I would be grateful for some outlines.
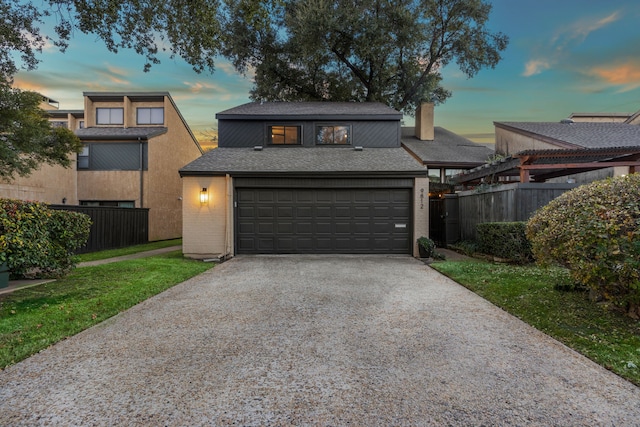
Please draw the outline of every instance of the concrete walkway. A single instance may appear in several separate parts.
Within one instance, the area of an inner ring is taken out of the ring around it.
[[[105,322],[60,343],[0,373],[0,425],[257,426],[316,425],[328,426],[525,425],[546,426],[637,426],[640,419],[640,389],[497,308],[414,258],[371,256],[246,256],[235,258],[162,293]]]
[[[147,257],[175,251],[183,249],[181,245],[180,245],[141,252],[133,254],[99,260],[79,263],[77,266],[79,268],[105,264],[127,260]],[[24,279],[20,280],[11,280],[6,288],[0,288],[0,295],[7,294],[19,289],[27,288],[56,281],[54,279]]]

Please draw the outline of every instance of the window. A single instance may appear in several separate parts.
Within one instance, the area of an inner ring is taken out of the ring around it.
[[[142,125],[155,124],[164,125],[164,107],[157,107],[155,108],[137,108],[137,124]]]
[[[79,120],[78,123],[78,128],[80,129],[84,129],[85,127],[85,121],[83,120]]]
[[[317,126],[316,131],[316,143],[324,145],[325,144],[331,144],[346,145],[351,144],[351,127],[343,125],[337,126],[324,126]]]
[[[89,167],[89,147],[88,145],[84,145],[81,153],[78,154],[77,161],[77,168],[80,169],[88,169]]]
[[[112,207],[131,208],[135,208],[135,201],[81,201],[78,203],[82,206],[91,206]]]
[[[269,126],[269,143],[276,145],[301,145],[301,126]]]
[[[429,168],[428,171],[429,182],[440,183],[441,181],[441,169],[437,168]]]
[[[96,120],[97,124],[102,125],[106,125],[110,124],[115,125],[120,125],[124,124],[124,108],[96,108]]]
[[[446,169],[445,172],[445,177],[446,181],[444,182],[449,182],[452,177],[463,172],[465,170],[463,169]]]
[[[133,171],[142,169],[148,170],[148,144],[143,142],[142,146],[138,143],[91,143],[84,146],[82,152],[78,155],[77,170],[86,170],[115,171],[124,170]],[[140,156],[142,153],[142,160]]]
[[[51,126],[54,128],[61,127],[66,128],[67,126],[67,121],[51,121]]]

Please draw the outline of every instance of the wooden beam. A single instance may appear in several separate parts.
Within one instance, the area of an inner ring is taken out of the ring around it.
[[[620,162],[599,162],[577,163],[540,164],[528,165],[521,165],[519,168],[529,170],[552,169],[570,169],[587,168],[598,169],[610,167],[626,166],[633,167],[640,167],[640,162],[636,161],[624,161]]]

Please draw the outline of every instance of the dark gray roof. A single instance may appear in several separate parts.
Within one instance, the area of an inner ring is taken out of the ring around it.
[[[51,116],[54,117],[60,117],[64,116],[65,117],[69,114],[73,115],[74,116],[84,116],[84,110],[47,110],[46,113]]]
[[[546,142],[557,145],[562,148],[600,148],[631,147],[640,146],[640,126],[622,123],[599,123],[585,122],[569,123],[547,122],[493,122],[496,127],[502,128],[538,137]]]
[[[141,138],[147,140],[153,137],[166,133],[168,128],[164,127],[132,127],[128,128],[116,127],[91,127],[75,130],[75,134],[82,140],[98,139],[103,140],[129,140]]]
[[[332,120],[337,119],[350,119],[401,120],[403,114],[381,103],[369,102],[255,102],[244,104],[215,114],[217,119],[254,119],[258,120],[273,119],[281,119],[286,116],[295,119],[315,119],[319,118]]]
[[[422,141],[414,136],[403,136],[402,141],[403,146],[428,166],[444,166],[448,165],[455,166],[474,166],[486,163],[494,151],[486,145],[473,142],[461,136],[447,130],[441,127],[434,127],[434,141]]]
[[[358,152],[352,147],[266,147],[261,151],[257,151],[252,148],[217,148],[206,153],[180,170],[181,175],[218,175],[222,174],[243,175],[292,175],[307,176],[330,175],[391,175],[414,176],[426,175],[426,169],[403,148],[366,148]]]

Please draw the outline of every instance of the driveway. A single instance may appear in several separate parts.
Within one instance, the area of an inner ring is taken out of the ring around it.
[[[615,426],[638,425],[640,418],[640,389],[609,372],[511,316],[410,257],[355,256],[240,256],[169,290],[97,326],[52,347],[0,373],[0,425],[165,425],[169,426],[216,425],[320,425],[324,426],[423,425],[592,425]]]

